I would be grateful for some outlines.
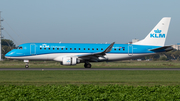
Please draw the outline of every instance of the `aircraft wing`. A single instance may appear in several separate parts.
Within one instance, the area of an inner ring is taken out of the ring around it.
[[[84,60],[92,60],[96,61],[98,58],[99,57],[104,57],[102,56],[107,55],[105,54],[111,51],[113,46],[115,43],[116,42],[114,42],[110,44],[103,52],[93,53],[81,55],[78,55],[78,58],[82,58]]]

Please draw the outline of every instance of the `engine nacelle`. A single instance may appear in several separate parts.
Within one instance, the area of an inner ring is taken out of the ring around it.
[[[74,57],[63,57],[62,60],[61,65],[76,65],[78,62],[79,64],[79,62],[78,58]]]

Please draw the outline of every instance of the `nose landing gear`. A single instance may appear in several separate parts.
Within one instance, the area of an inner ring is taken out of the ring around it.
[[[29,68],[29,64],[28,66],[29,60],[24,60],[25,64],[26,62],[25,68]]]
[[[29,68],[29,65],[25,65],[25,68]]]

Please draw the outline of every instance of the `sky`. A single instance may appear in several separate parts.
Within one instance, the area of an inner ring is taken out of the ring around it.
[[[180,24],[180,12],[179,14],[180,6],[180,0],[0,0],[0,5],[1,17],[5,20],[1,24],[4,29],[2,32],[4,38],[13,40],[17,46],[24,43],[36,42],[59,43],[57,42],[68,43],[103,43],[107,42],[110,43],[114,42],[119,43],[126,43],[130,42],[133,38],[142,39],[146,37],[146,36],[160,20],[164,17],[172,17],[166,41],[166,45],[170,45],[180,43]]]

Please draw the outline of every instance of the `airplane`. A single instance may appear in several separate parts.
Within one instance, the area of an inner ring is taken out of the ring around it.
[[[110,44],[104,43],[105,44],[99,43],[48,43],[27,43],[19,45],[17,48],[12,50],[5,55],[6,58],[11,59],[22,60],[26,63],[25,68],[29,68],[29,60],[42,60],[46,61],[47,60],[60,62],[61,65],[75,65],[80,63],[84,63],[84,67],[87,68],[91,68],[91,66],[90,62],[114,61],[115,61],[131,59],[144,56],[156,54],[162,52],[166,52],[172,50],[172,46],[164,46],[168,31],[171,18],[172,17],[163,17],[159,22],[144,39],[134,43],[122,44],[115,44],[115,42],[114,42]]]

